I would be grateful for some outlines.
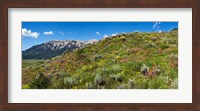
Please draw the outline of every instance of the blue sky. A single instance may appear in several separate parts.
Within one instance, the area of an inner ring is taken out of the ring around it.
[[[178,28],[178,22],[22,22],[22,50],[26,50],[34,45],[36,45],[53,40],[76,40],[85,41],[93,39],[95,39],[99,40],[105,37],[121,33],[132,32],[138,31],[143,32],[165,32],[170,30],[174,28]]]

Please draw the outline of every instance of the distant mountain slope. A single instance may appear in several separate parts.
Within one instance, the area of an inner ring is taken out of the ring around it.
[[[70,41],[71,40],[61,41],[49,41],[49,42],[38,45],[36,45],[22,52],[23,58],[24,59],[48,59],[54,57],[58,55],[60,55],[65,52],[65,51],[74,49],[78,48],[82,48],[88,44],[90,43],[91,44],[97,41],[97,40],[94,39],[89,41],[84,42],[72,40]]]

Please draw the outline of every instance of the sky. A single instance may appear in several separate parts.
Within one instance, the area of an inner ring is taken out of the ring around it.
[[[95,39],[99,40],[104,38],[110,36],[122,33],[133,32],[137,31],[140,32],[167,32],[174,28],[178,28],[178,22],[22,22],[22,50],[25,50],[35,45],[41,44],[52,40],[76,40],[85,41],[93,39]]]

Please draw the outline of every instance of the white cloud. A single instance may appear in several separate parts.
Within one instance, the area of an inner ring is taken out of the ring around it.
[[[104,34],[103,38],[106,38],[110,36],[115,36],[119,33],[115,33],[110,35]]]
[[[57,32],[61,35],[64,35],[64,32],[61,31]]]
[[[101,35],[101,33],[100,32],[96,32],[97,35]]]
[[[161,22],[154,22],[153,27],[153,29],[160,28],[160,26]]]
[[[28,29],[24,28],[22,30],[22,36],[26,37],[37,38],[39,37],[40,33],[36,32],[32,32],[31,30],[26,30]]]
[[[104,34],[103,38],[107,38],[109,36],[106,34]]]
[[[115,36],[119,33],[114,33],[116,34],[111,34],[111,36]]]
[[[47,35],[53,35],[54,34],[53,31],[47,31],[49,32],[45,32],[42,34]]]

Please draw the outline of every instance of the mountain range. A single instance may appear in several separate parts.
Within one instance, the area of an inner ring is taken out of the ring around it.
[[[32,47],[24,51],[22,51],[22,58],[25,59],[47,59],[60,55],[65,52],[71,50],[79,48],[82,48],[88,45],[88,44],[92,44],[98,41],[99,40],[93,39],[88,41],[83,41],[69,40],[61,41],[55,40],[44,43],[43,43],[39,45],[32,46]]]

